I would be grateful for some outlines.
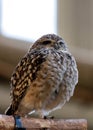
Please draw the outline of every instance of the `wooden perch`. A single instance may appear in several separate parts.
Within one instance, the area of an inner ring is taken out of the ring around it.
[[[67,120],[61,119],[43,119],[29,118],[25,118],[21,117],[21,119],[23,127],[27,128],[25,129],[28,130],[41,130],[43,128],[50,128],[47,130],[87,130],[87,121],[84,119],[65,119]],[[14,128],[14,120],[13,116],[0,115],[0,130],[13,130]]]

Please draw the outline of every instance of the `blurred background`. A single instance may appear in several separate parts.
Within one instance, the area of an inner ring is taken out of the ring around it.
[[[54,33],[60,35],[67,42],[71,52],[74,56],[76,59],[78,65],[79,73],[79,82],[77,86],[76,87],[74,95],[71,99],[69,103],[65,103],[67,104],[61,109],[51,114],[58,118],[67,118],[65,119],[74,118],[84,118],[88,120],[88,129],[91,130],[93,129],[93,73],[93,0],[38,0],[0,0],[0,113],[4,113],[5,110],[8,106],[10,102],[9,94],[10,92],[10,85],[9,85],[11,74],[18,62],[25,54],[29,48],[33,43],[33,42],[41,36],[48,33]]]

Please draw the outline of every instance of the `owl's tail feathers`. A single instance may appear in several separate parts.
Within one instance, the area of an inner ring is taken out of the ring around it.
[[[11,105],[6,109],[5,114],[8,115],[13,115],[12,105]]]

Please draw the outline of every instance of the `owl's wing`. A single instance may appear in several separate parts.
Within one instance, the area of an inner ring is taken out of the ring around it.
[[[13,113],[17,110],[18,106],[18,105],[23,97],[24,97],[25,94],[27,89],[36,78],[37,77],[37,73],[41,68],[41,64],[46,61],[46,58],[49,52],[47,51],[49,50],[32,50],[32,51],[27,53],[18,64],[11,77],[11,89],[12,105]]]
[[[68,101],[69,100],[72,95],[73,97],[73,94],[75,87],[78,82],[78,71],[75,59],[68,51],[67,53],[66,51],[65,56],[66,70],[64,74],[63,80],[62,81],[64,84],[66,92],[66,100]]]

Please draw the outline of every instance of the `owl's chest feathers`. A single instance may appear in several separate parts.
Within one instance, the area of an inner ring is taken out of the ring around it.
[[[45,61],[41,65],[39,71],[37,71],[36,75],[36,79],[30,84],[28,85],[30,86],[27,90],[25,97],[22,100],[21,104],[30,110],[31,108],[36,109],[46,109],[44,108],[51,109],[56,108],[62,102],[61,106],[63,105],[65,101],[69,100],[70,97],[72,92],[71,93],[72,89],[73,88],[69,87],[70,83],[68,79],[67,79],[70,75],[68,66],[69,60],[67,60],[67,58],[62,55],[60,55],[59,53],[56,53],[49,55]],[[69,73],[66,77],[67,71]],[[73,78],[72,76],[71,78]],[[52,105],[49,105],[50,104]]]
[[[61,83],[63,76],[62,78],[62,73],[63,73],[62,69],[63,65],[62,67],[60,60],[58,56],[56,57],[52,57],[50,54],[49,57],[47,57],[46,61],[42,63],[42,64],[39,71],[37,72],[36,79],[30,84],[29,85],[30,87],[28,89],[26,94],[21,103],[26,105],[28,106],[26,107],[31,107],[32,104],[34,104],[33,108],[37,108],[44,107],[44,106],[46,103],[46,101],[50,99],[51,94],[55,93],[55,91],[59,91],[59,84]],[[52,98],[56,98],[54,96],[54,94]],[[57,63],[56,61],[57,59]]]

